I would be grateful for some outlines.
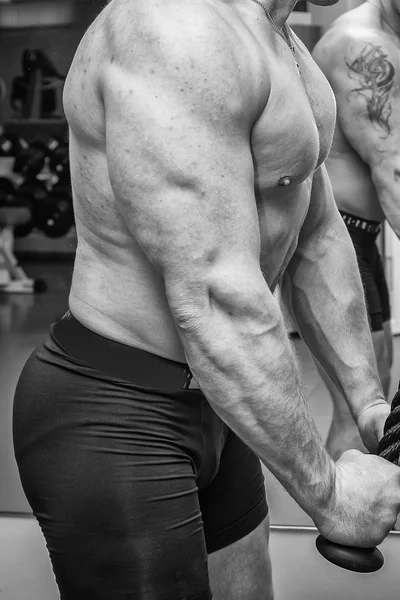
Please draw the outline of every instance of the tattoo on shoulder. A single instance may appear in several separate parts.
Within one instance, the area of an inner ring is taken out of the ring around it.
[[[357,77],[360,86],[352,89],[351,92],[362,96],[365,98],[368,117],[371,123],[377,128],[383,132],[383,137],[387,137],[391,133],[390,118],[392,111],[392,107],[390,99],[390,91],[394,82],[395,69],[392,63],[388,60],[388,56],[378,44],[368,43],[354,60],[350,61],[345,59],[349,72],[349,78]]]

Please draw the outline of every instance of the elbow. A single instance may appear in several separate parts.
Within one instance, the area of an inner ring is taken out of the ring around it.
[[[196,278],[191,277],[181,278],[166,286],[168,301],[171,313],[179,329],[184,330],[199,330],[211,319],[215,313],[223,313],[233,318],[239,317],[244,318],[259,315],[260,312],[271,311],[271,305],[277,304],[265,281],[259,265],[254,269],[246,269],[242,271],[238,268],[230,271],[214,269],[205,275],[200,273]]]
[[[165,288],[168,305],[175,324],[179,331],[197,331],[207,317],[209,310],[209,293],[207,284],[202,277],[194,278],[192,271],[189,275],[181,273],[177,276],[173,277],[164,277]]]

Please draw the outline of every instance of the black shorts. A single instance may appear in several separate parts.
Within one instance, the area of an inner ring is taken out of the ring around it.
[[[268,515],[263,476],[259,459],[219,418],[199,390],[186,389],[191,374],[186,366],[107,339],[90,331],[68,313],[66,317],[55,324],[27,361],[18,382],[14,399],[13,429],[15,454],[24,491],[44,535],[62,600],[195,600],[208,600],[212,598],[208,580],[207,555],[240,539],[255,529]]]
[[[383,328],[383,324],[391,318],[389,294],[382,260],[376,243],[376,239],[380,230],[380,224],[377,222],[363,219],[347,213],[340,212],[346,224],[354,245],[365,293],[367,307],[372,331],[381,331]]]

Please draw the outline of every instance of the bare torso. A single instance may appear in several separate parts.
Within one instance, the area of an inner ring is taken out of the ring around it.
[[[363,218],[382,222],[385,218],[374,183],[371,176],[371,170],[349,142],[338,119],[334,135],[331,151],[326,162],[336,201],[339,209]],[[380,41],[382,50],[382,57],[380,62],[366,49],[364,64],[359,63],[353,66],[349,62],[346,68],[350,77],[361,74],[360,69],[364,69],[367,74],[370,69],[374,69],[373,61],[375,60],[375,70],[378,77],[385,77],[385,71],[388,67],[384,57],[385,46],[389,43],[392,48],[395,43],[400,53],[400,43],[398,39],[383,29],[379,13],[372,4],[367,2],[340,17],[313,50],[313,56],[329,80],[332,67],[332,55],[339,36],[347,35],[350,39],[353,34],[362,38],[363,32],[375,33]],[[355,77],[354,88],[358,88]],[[367,88],[364,93],[369,94]]]
[[[140,2],[136,0],[114,0],[103,12],[87,32],[79,47],[69,73],[64,92],[64,105],[70,128],[71,167],[78,242],[70,299],[71,310],[81,322],[101,335],[179,361],[185,361],[184,353],[169,310],[162,278],[144,254],[125,224],[119,209],[119,199],[114,195],[108,175],[105,138],[106,110],[103,100],[105,88],[112,95],[112,83],[115,70],[114,48],[116,43],[128,53],[135,52],[129,25],[136,20]],[[215,21],[232,43],[225,51],[234,53],[246,93],[242,96],[254,117],[249,131],[255,175],[254,183],[261,235],[261,266],[268,285],[273,289],[295,250],[299,232],[308,210],[313,172],[324,161],[329,150],[335,121],[335,105],[333,95],[325,78],[300,41],[294,37],[301,76],[297,70],[292,54],[282,38],[274,32],[259,6],[250,0],[235,0],[229,3],[212,0],[204,0],[201,4],[214,13]],[[286,177],[290,178],[290,186],[278,185]],[[220,77],[221,73],[213,73],[210,65],[210,77]]]

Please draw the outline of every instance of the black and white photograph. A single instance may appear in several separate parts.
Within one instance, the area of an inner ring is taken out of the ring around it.
[[[0,600],[400,600],[400,0],[0,0]]]

